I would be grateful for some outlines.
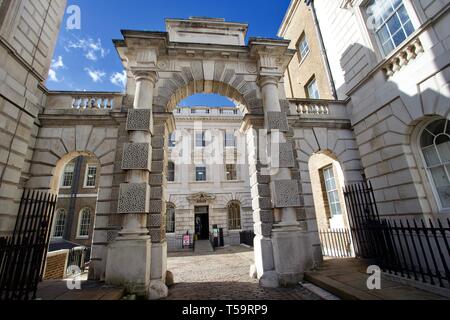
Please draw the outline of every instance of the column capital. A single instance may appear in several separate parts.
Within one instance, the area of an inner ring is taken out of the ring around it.
[[[282,75],[274,74],[267,75],[265,74],[260,74],[259,79],[258,77],[258,82],[261,88],[264,88],[265,86],[270,84],[278,86],[279,83],[283,76]]]
[[[153,68],[142,68],[132,67],[130,71],[131,71],[134,77],[137,82],[140,81],[146,80],[152,82],[154,86],[155,85],[159,79],[159,75],[157,71]]]

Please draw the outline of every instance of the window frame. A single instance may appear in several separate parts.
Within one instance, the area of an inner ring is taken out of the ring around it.
[[[64,166],[64,167],[61,178],[60,187],[60,188],[64,189],[68,189],[72,188],[74,180],[76,165],[73,161],[68,163]],[[65,180],[66,174],[67,172],[68,174],[67,169],[70,165],[73,169],[72,173],[71,171],[70,173],[72,174],[71,178],[71,182],[70,185],[65,185]]]
[[[195,132],[195,147],[198,148],[205,148],[206,146],[206,131],[202,131],[200,132]],[[199,140],[197,140],[200,133],[202,136],[202,144],[200,147],[198,144]]]
[[[175,182],[176,177],[175,172],[176,174],[175,166],[175,162],[173,161],[169,161],[167,167],[167,182]],[[172,177],[170,180],[169,177]],[[172,176],[171,174],[172,172]]]
[[[196,166],[195,169],[195,181],[198,182],[206,182],[207,180],[207,167],[205,166]],[[200,171],[197,171],[201,169],[204,169],[204,180],[198,180],[198,176],[199,172]]]
[[[238,181],[238,169],[236,164],[225,164],[225,169],[226,181],[229,182]],[[233,172],[234,172],[234,179],[229,179],[229,175]],[[228,166],[233,166],[233,169],[231,170],[228,169]]]
[[[175,132],[169,134],[168,147],[171,148],[175,148],[176,146],[176,136]]]
[[[87,207],[86,207],[84,208],[83,208],[79,211],[77,229],[76,238],[79,239],[89,239],[90,237],[90,232],[92,224],[93,218],[92,220],[93,217],[91,208]],[[89,222],[88,226],[87,235],[81,235],[81,228],[84,217],[84,214],[87,209],[89,212]]]
[[[427,162],[423,151],[426,147],[422,147],[421,139],[425,131],[429,126],[435,122],[445,120],[447,121],[446,127],[444,129],[444,133],[450,124],[450,120],[443,118],[435,118],[426,122],[420,130],[416,139],[418,148],[418,153],[420,154],[421,166],[424,171],[427,182],[430,185],[432,194],[438,210],[439,214],[450,214],[450,207],[444,207],[441,200],[433,177],[430,169],[431,169]],[[446,165],[441,162],[439,165],[431,166],[433,167],[444,166],[444,170],[447,170]]]
[[[227,206],[227,218],[228,230],[231,231],[241,231],[242,229],[242,207],[240,202],[238,201],[231,201]],[[239,216],[238,218],[234,217],[231,216],[231,210],[232,206],[237,206],[239,210],[238,214]]]
[[[95,189],[97,186],[98,168],[98,165],[96,164],[87,164],[86,167],[84,179],[83,187],[87,189]],[[92,169],[90,168],[95,168],[95,175],[94,182],[94,186],[88,186],[89,175],[89,169]]]
[[[312,76],[305,86],[305,92],[306,94],[308,99],[315,100],[320,100],[321,98],[320,91],[318,85],[317,80],[315,76],[316,75]],[[317,98],[315,97],[311,97],[309,89],[310,87],[314,82],[318,96]]]
[[[375,30],[372,30],[368,27],[367,22],[369,19],[367,12],[368,7],[372,0],[364,0],[360,2],[357,12],[359,26],[363,29],[363,33],[366,38],[367,45],[370,46],[375,53],[375,55],[379,61],[383,60],[396,53],[409,39],[413,38],[417,31],[421,26],[424,14],[421,10],[420,6],[416,6],[409,0],[402,0],[402,2],[408,15],[414,30],[404,41],[393,49],[389,54],[385,54],[381,43],[377,34]]]
[[[166,234],[175,234],[176,232],[176,208],[174,204],[172,203],[167,203],[166,208]],[[171,220],[169,216],[169,209],[172,209],[173,211],[173,219]],[[173,231],[169,231],[169,223],[170,224],[172,224],[172,229],[170,229],[170,230],[174,230]]]
[[[236,131],[225,131],[224,142],[225,148],[236,148],[237,142],[236,135]],[[232,136],[232,143],[233,144],[229,145],[230,139],[227,139]]]
[[[65,209],[64,208],[60,208],[56,210],[56,212],[53,224],[52,233],[52,239],[63,239],[64,237],[65,230],[67,217],[67,213]],[[57,228],[57,223],[59,220],[59,216],[62,214],[60,213],[64,214],[64,222],[62,226],[62,232],[61,236],[57,236],[55,235]]]
[[[307,58],[311,51],[311,47],[310,46],[305,32],[303,31],[297,42],[296,47],[296,48],[298,55],[299,63],[301,64]],[[303,54],[301,47],[302,43],[306,43],[307,52]]]
[[[341,200],[339,196],[338,180],[336,177],[335,171],[334,169],[334,165],[330,165],[321,169],[321,172],[323,176],[325,188],[325,193],[327,197],[328,204],[330,209],[330,213],[331,219],[335,217],[342,216],[344,214]],[[327,182],[331,180],[334,180],[335,188],[336,189],[328,189]],[[330,195],[334,192],[337,199],[337,202],[333,202],[332,203]],[[337,214],[333,213],[333,209],[337,204],[339,208],[339,213]],[[332,179],[327,178],[325,173],[331,171],[332,175]]]

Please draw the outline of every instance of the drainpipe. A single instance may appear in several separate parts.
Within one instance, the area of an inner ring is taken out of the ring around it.
[[[335,100],[338,100],[337,93],[329,61],[326,49],[325,48],[323,37],[317,16],[316,9],[315,10],[314,0],[306,0],[306,5],[310,5],[316,30],[319,40],[319,44],[321,48],[321,51],[325,66],[326,72],[328,76],[330,87],[332,91],[332,95]]]

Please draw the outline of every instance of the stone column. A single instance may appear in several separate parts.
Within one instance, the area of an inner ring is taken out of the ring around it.
[[[128,292],[147,296],[151,278],[151,240],[147,226],[147,217],[150,211],[150,187],[149,183],[152,155],[152,146],[153,116],[152,109],[154,88],[158,78],[157,73],[150,70],[133,70],[136,82],[135,98],[133,108],[128,112],[127,125],[127,130],[129,134],[129,142],[123,146],[122,170],[127,172],[126,183],[120,185],[118,209],[118,213],[124,215],[122,228],[115,242],[109,246],[106,273],[106,283],[125,286]]]
[[[265,127],[268,131],[267,142],[267,153],[271,160],[269,164],[270,170],[270,189],[275,221],[272,231],[272,240],[274,264],[280,286],[295,284],[302,280],[307,260],[307,236],[303,233],[297,218],[297,210],[301,205],[298,181],[292,179],[291,169],[295,167],[295,160],[293,146],[288,142],[287,135],[289,127],[286,113],[281,109],[278,86],[281,75],[260,75],[260,86],[262,94],[265,120]]]
[[[166,202],[168,198],[166,193],[167,189],[167,170],[169,154],[168,153],[168,143],[169,133],[173,132],[175,123],[173,114],[167,113],[154,113],[154,126],[152,144],[153,159],[152,160],[152,171],[150,177],[151,192],[150,203],[150,219],[148,222],[148,226],[151,237],[152,244],[151,255],[151,280],[149,290],[149,299],[154,300],[163,298],[168,296],[168,289],[166,285],[167,261],[166,219]]]

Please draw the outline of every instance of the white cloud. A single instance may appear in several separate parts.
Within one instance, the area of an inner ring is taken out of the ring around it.
[[[85,38],[83,39],[79,39],[75,42],[71,41],[65,46],[66,51],[70,51],[73,49],[77,49],[82,50],[87,60],[96,61],[100,58],[105,58],[109,51],[104,48],[103,47],[100,39],[95,40],[91,38]]]
[[[117,72],[111,75],[110,79],[111,83],[122,88],[125,88],[127,79],[127,75],[125,70],[121,73]]]
[[[58,79],[57,72],[58,70],[62,69],[66,68],[65,67],[62,56],[57,56],[59,57],[55,60],[54,58],[52,61],[50,69],[48,75],[48,80],[54,82],[59,82],[62,80]]]
[[[48,80],[54,82],[59,82],[59,81],[56,74],[55,70],[51,69],[50,68],[48,75]]]
[[[106,73],[102,71],[98,70],[93,70],[89,68],[85,68],[85,70],[88,74],[94,83],[95,82],[102,82],[104,77],[106,76]]]
[[[52,60],[51,68],[54,70],[58,70],[62,68],[66,68],[65,67],[62,56],[58,56],[57,60]]]

